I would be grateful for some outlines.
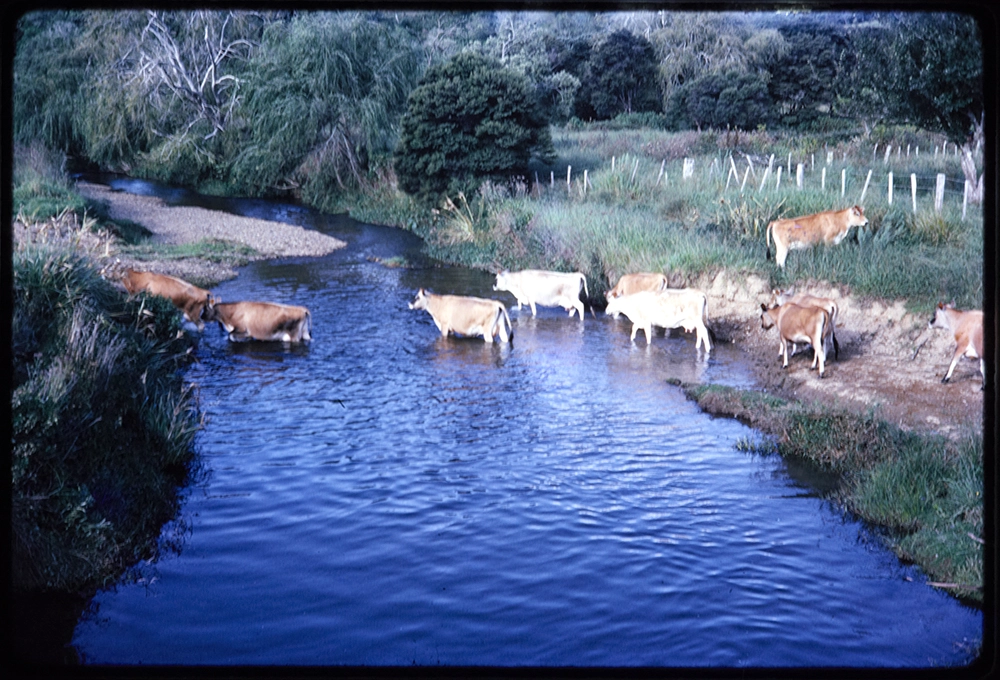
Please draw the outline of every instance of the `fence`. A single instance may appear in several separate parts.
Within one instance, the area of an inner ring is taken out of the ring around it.
[[[729,190],[735,179],[741,194],[745,193],[749,180],[753,180],[751,187],[759,194],[773,186],[774,191],[781,189],[783,170],[788,176],[792,176],[792,154],[788,153],[786,164],[775,164],[775,155],[771,155],[758,180],[758,170],[751,156],[744,154],[741,164],[745,160],[746,166],[742,174],[737,167],[737,161],[732,154],[728,155],[728,169],[725,182],[725,191]],[[948,179],[946,174],[922,175],[911,172],[909,176],[909,200],[912,211],[916,214],[920,205],[926,205],[926,201],[918,202],[918,188],[932,186],[933,210],[938,213],[943,210],[946,194],[961,195],[962,219],[966,218],[972,187],[967,179]],[[613,156],[611,160],[611,172],[629,172],[629,184],[634,184],[639,168],[639,157],[629,164],[627,156],[620,160]],[[896,200],[895,173],[890,170],[876,177],[876,184],[884,188],[886,199],[890,206]],[[820,191],[827,191],[827,170],[835,161],[835,151],[826,151],[826,165],[821,166],[819,176]],[[794,180],[786,179],[786,183],[793,180],[798,191],[804,189],[806,181],[806,163],[798,161],[795,165]],[[695,180],[695,159],[683,158],[680,181],[687,182]],[[669,178],[666,158],[661,162],[653,187],[668,186]],[[877,190],[872,184],[874,169],[868,169],[858,201],[862,205],[870,189]],[[576,189],[582,197],[592,188],[589,169],[584,169],[582,180],[577,182]],[[902,159],[902,146],[885,145],[882,162],[886,166],[895,150],[897,159]],[[839,173],[839,193],[842,198],[846,196],[848,187],[848,168],[842,167]],[[707,170],[709,178],[715,175],[721,176],[725,162],[715,157]],[[570,194],[574,191],[572,166],[566,166],[566,189]],[[906,158],[919,158],[920,147],[907,146]],[[815,154],[811,154],[809,161],[810,174],[815,178]],[[934,159],[948,152],[945,145],[934,149]],[[555,171],[550,173],[550,188],[555,186]],[[879,147],[877,143],[873,149],[873,158],[877,158]],[[952,145],[956,157],[960,154],[959,147]],[[949,188],[949,184],[961,186],[961,190]],[[631,171],[624,167],[631,164]]]

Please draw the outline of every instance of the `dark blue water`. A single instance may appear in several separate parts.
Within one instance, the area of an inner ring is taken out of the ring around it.
[[[406,308],[418,288],[514,301],[492,291],[490,275],[457,268],[388,269],[368,259],[402,254],[419,263],[416,240],[400,231],[323,217],[295,206],[276,206],[269,214],[253,201],[254,215],[303,223],[344,239],[350,246],[325,258],[257,263],[214,291],[226,300],[255,299],[305,305],[313,312],[313,342],[307,347],[229,344],[218,327],[207,327],[188,380],[197,386],[207,423],[196,441],[207,474],[188,491],[180,519],[163,534],[181,549],[140,569],[141,581],[100,593],[72,640],[86,662],[104,664],[510,665],[691,666],[934,666],[970,663],[968,646],[982,637],[982,615],[928,586],[918,570],[902,565],[869,531],[816,494],[810,478],[777,457],[745,453],[734,446],[758,435],[737,422],[703,415],[667,378],[751,386],[736,349],[723,343],[707,358],[695,351],[693,336],[680,333],[631,344],[625,319],[567,319],[562,310],[512,312],[516,339],[511,347],[440,337],[428,314]]]

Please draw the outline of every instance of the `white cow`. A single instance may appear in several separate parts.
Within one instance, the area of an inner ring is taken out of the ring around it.
[[[694,289],[667,289],[657,292],[645,291],[610,299],[605,313],[615,317],[622,313],[633,322],[631,338],[633,342],[640,327],[645,333],[647,345],[651,343],[651,327],[655,325],[667,329],[683,327],[686,332],[697,331],[696,349],[702,345],[707,353],[711,350],[707,320],[707,297],[702,291]]]
[[[566,273],[536,270],[527,270],[516,272],[504,271],[497,274],[494,290],[511,292],[517,300],[517,308],[521,309],[523,303],[531,307],[532,316],[536,316],[536,305],[547,306],[559,306],[569,311],[571,318],[574,312],[578,312],[582,321],[584,313],[584,305],[579,296],[581,285],[589,297],[585,277],[581,272]]]
[[[482,335],[486,343],[492,343],[494,336],[499,336],[500,341],[506,343],[512,339],[513,333],[510,320],[504,305],[498,301],[474,297],[447,295],[439,295],[427,292],[421,288],[413,302],[409,303],[409,308],[428,311],[443,337],[450,333],[470,337]]]

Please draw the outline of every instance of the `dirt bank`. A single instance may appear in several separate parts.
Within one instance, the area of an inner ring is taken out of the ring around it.
[[[769,301],[770,291],[765,280],[755,276],[735,276],[724,272],[696,283],[708,294],[710,316],[715,322],[720,340],[738,343],[745,351],[748,362],[762,387],[776,396],[810,402],[820,401],[863,412],[871,409],[882,418],[909,430],[940,433],[954,438],[970,430],[982,432],[983,400],[978,360],[961,359],[949,384],[940,383],[954,353],[955,342],[948,331],[927,327],[932,311],[908,313],[902,301],[888,302],[853,297],[844,289],[813,282],[800,282],[795,289],[838,300],[839,308],[837,335],[840,348],[839,360],[829,357],[823,380],[811,369],[812,352],[807,348],[790,358],[789,367],[782,370],[776,329],[763,330],[760,321],[760,303]]]

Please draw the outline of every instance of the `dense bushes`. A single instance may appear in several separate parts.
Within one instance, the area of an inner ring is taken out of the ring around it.
[[[11,562],[13,590],[85,592],[109,583],[137,560],[153,553],[161,526],[176,513],[178,486],[189,476],[197,417],[190,394],[183,390],[177,370],[186,360],[188,345],[180,330],[179,316],[169,301],[144,296],[130,301],[109,285],[84,258],[66,251],[30,248],[15,252],[12,327],[12,468]]]

